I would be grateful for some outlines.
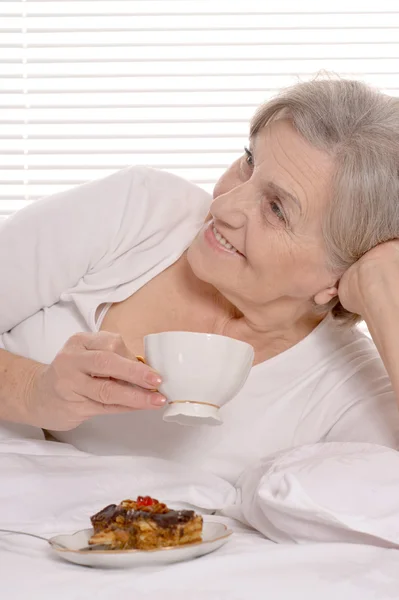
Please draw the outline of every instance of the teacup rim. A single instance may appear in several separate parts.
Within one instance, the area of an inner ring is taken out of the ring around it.
[[[172,335],[178,335],[183,337],[190,336],[196,336],[201,337],[205,336],[211,338],[216,338],[227,339],[240,345],[245,346],[249,349],[254,353],[254,349],[252,345],[247,342],[242,341],[232,337],[220,334],[203,332],[184,331],[178,330],[172,330],[163,332],[148,334],[144,336],[144,340],[156,337],[166,337]]]

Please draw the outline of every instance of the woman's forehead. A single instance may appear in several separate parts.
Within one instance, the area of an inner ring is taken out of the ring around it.
[[[254,163],[257,175],[264,184],[271,182],[281,187],[299,199],[300,203],[309,203],[316,195],[319,205],[321,198],[327,199],[333,171],[333,161],[330,155],[312,145],[299,134],[290,121],[281,119],[272,122],[261,130],[251,140],[251,147],[254,157]]]

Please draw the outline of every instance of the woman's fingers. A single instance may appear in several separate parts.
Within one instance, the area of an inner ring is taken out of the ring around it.
[[[73,354],[80,370],[95,377],[109,377],[148,389],[156,389],[160,384],[162,380],[158,373],[145,364],[139,361],[132,355],[119,335],[106,332],[101,332],[97,334],[77,334],[70,339],[67,345]]]
[[[106,350],[93,350],[75,354],[75,360],[79,370],[94,377],[111,378],[147,389],[152,390],[158,388],[162,380],[159,375],[148,366],[134,359],[127,358]]]
[[[67,342],[66,346],[74,348],[79,348],[89,350],[105,350],[119,354],[128,358],[133,358],[133,357],[120,334],[102,331],[95,333],[79,333],[72,336]]]
[[[132,355],[120,336],[106,332],[90,334],[86,333],[76,335],[69,339],[50,365],[43,370],[36,380],[35,389],[32,399],[37,414],[36,421],[40,427],[57,430],[70,430],[86,420],[97,415],[124,413],[135,410],[161,408],[167,401],[156,389],[161,382],[161,377],[147,365],[139,361]]]
[[[109,406],[127,407],[131,410],[148,409],[154,409],[164,405],[166,400],[162,395],[157,392],[146,391],[138,387],[118,381],[115,381],[111,379],[94,377],[92,378],[85,377],[80,383],[78,393],[83,396],[97,403]]]

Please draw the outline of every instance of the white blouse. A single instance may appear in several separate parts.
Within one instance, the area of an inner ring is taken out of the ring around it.
[[[109,306],[130,296],[177,260],[189,245],[201,227],[212,199],[200,188],[168,173],[143,167],[129,167],[101,180],[80,186],[35,203],[9,218],[0,228],[0,348],[48,364],[72,334],[81,331],[97,331]],[[243,389],[232,401],[222,408],[224,424],[219,427],[185,427],[162,421],[162,411],[138,411],[127,414],[97,417],[68,432],[53,432],[53,436],[91,453],[146,455],[174,459],[209,470],[233,483],[245,467],[265,455],[294,446],[326,440],[374,442],[395,448],[398,442],[399,416],[389,379],[373,343],[357,329],[346,330],[339,327],[328,317],[305,339],[287,351],[254,367]],[[1,422],[0,436],[15,434],[15,426]],[[100,307],[100,314],[96,321],[96,311]]]

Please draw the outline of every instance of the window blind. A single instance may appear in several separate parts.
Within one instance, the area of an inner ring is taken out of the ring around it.
[[[399,95],[399,5],[397,0],[362,1],[338,0],[323,3],[318,0],[153,0],[16,0],[0,2],[0,215],[4,217],[40,197],[110,173],[129,164],[145,164],[170,171],[193,181],[210,191],[219,175],[239,154],[247,139],[248,122],[257,105],[287,85],[310,78],[322,69],[361,79],[395,95]]]

